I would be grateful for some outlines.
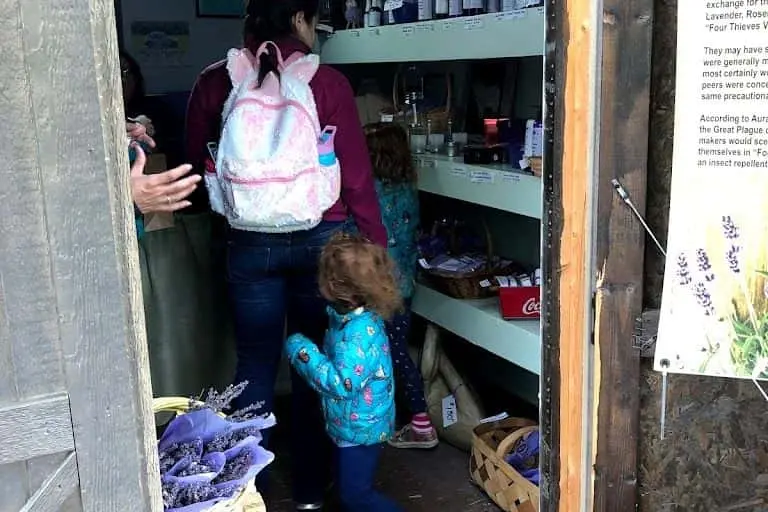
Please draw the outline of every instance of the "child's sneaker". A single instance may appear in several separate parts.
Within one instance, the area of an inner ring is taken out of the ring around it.
[[[391,447],[402,449],[431,449],[437,447],[439,442],[435,429],[432,427],[428,433],[415,433],[411,424],[407,424],[392,437],[388,442]]]

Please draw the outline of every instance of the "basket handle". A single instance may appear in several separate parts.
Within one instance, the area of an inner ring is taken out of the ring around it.
[[[523,427],[516,430],[510,434],[503,440],[499,444],[495,453],[502,459],[509,453],[511,447],[520,439],[526,435],[537,430],[539,426],[530,426],[528,427]]]
[[[163,412],[175,413],[175,414],[180,415],[184,414],[188,411],[191,404],[202,404],[201,402],[185,397],[159,397],[153,399],[152,407],[155,414]],[[226,415],[222,413],[217,413],[222,417],[226,417]]]

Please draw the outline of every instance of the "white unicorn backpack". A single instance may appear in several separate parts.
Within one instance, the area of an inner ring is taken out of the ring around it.
[[[258,232],[279,233],[311,229],[320,223],[323,214],[338,200],[340,193],[340,170],[333,148],[336,127],[327,127],[321,131],[313,94],[309,84],[319,66],[318,55],[295,52],[285,62],[275,44],[268,42],[261,45],[255,57],[246,49],[233,49],[228,52],[227,66],[233,88],[223,110],[223,127],[215,158],[215,168],[207,171],[205,177],[212,209],[226,217],[233,228]],[[258,81],[260,56],[271,46],[275,48],[278,73],[268,73],[259,86]]]

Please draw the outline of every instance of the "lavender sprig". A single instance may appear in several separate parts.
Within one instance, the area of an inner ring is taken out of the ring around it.
[[[215,412],[222,412],[229,408],[232,402],[244,391],[248,384],[247,380],[235,385],[229,385],[225,390],[220,393],[213,388],[211,388],[205,393],[191,400],[189,410],[194,411],[206,408],[213,410]]]
[[[206,453],[223,452],[236,445],[243,440],[250,436],[256,436],[260,434],[260,430],[254,427],[248,427],[235,430],[231,430],[223,434],[218,435],[206,445]]]
[[[697,282],[694,287],[694,294],[698,304],[703,309],[705,316],[713,316],[715,313],[714,307],[712,301],[711,295],[705,283],[701,282]]]
[[[704,249],[700,248],[696,250],[697,265],[705,281],[712,282],[715,278],[710,261],[709,257],[707,253]]]
[[[681,286],[686,286],[690,285],[692,281],[689,266],[688,259],[684,253],[680,253],[677,258],[677,269],[676,274],[678,278],[678,281]]]
[[[740,274],[741,271],[740,258],[741,247],[737,245],[731,245],[726,251],[725,256],[726,262],[728,266],[732,273],[736,274]]]
[[[725,260],[731,272],[735,274],[741,274],[741,264],[740,260],[741,246],[738,242],[740,235],[739,228],[738,228],[730,215],[724,215],[722,218],[722,229],[724,237],[727,240],[731,242],[725,253]]]
[[[722,218],[722,226],[724,237],[728,240],[737,240],[740,235],[739,230],[735,223],[730,215],[723,215]]]

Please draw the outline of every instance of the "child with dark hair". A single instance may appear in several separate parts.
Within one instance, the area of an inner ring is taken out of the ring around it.
[[[393,361],[398,387],[406,398],[411,420],[388,441],[390,445],[397,448],[430,449],[438,445],[437,434],[431,423],[427,410],[422,377],[408,352],[408,340],[410,332],[411,316],[410,306],[413,293],[417,259],[417,234],[419,227],[419,208],[416,175],[405,130],[398,125],[390,123],[373,123],[364,127],[376,183],[377,193],[383,221],[388,235],[388,252],[397,265],[400,293],[404,301],[404,309],[396,314],[387,325]]]
[[[394,275],[394,264],[383,247],[374,244],[359,236],[335,235],[322,250],[319,263],[319,283],[321,295],[330,303],[327,309],[330,323],[320,352],[318,340],[312,340],[300,334],[291,335],[286,342],[286,352],[293,367],[321,397],[327,432],[335,445],[337,486],[343,510],[350,512],[398,512],[401,508],[374,489],[373,483],[383,445],[394,432],[395,411],[391,356],[384,320],[390,318],[402,306]]]

